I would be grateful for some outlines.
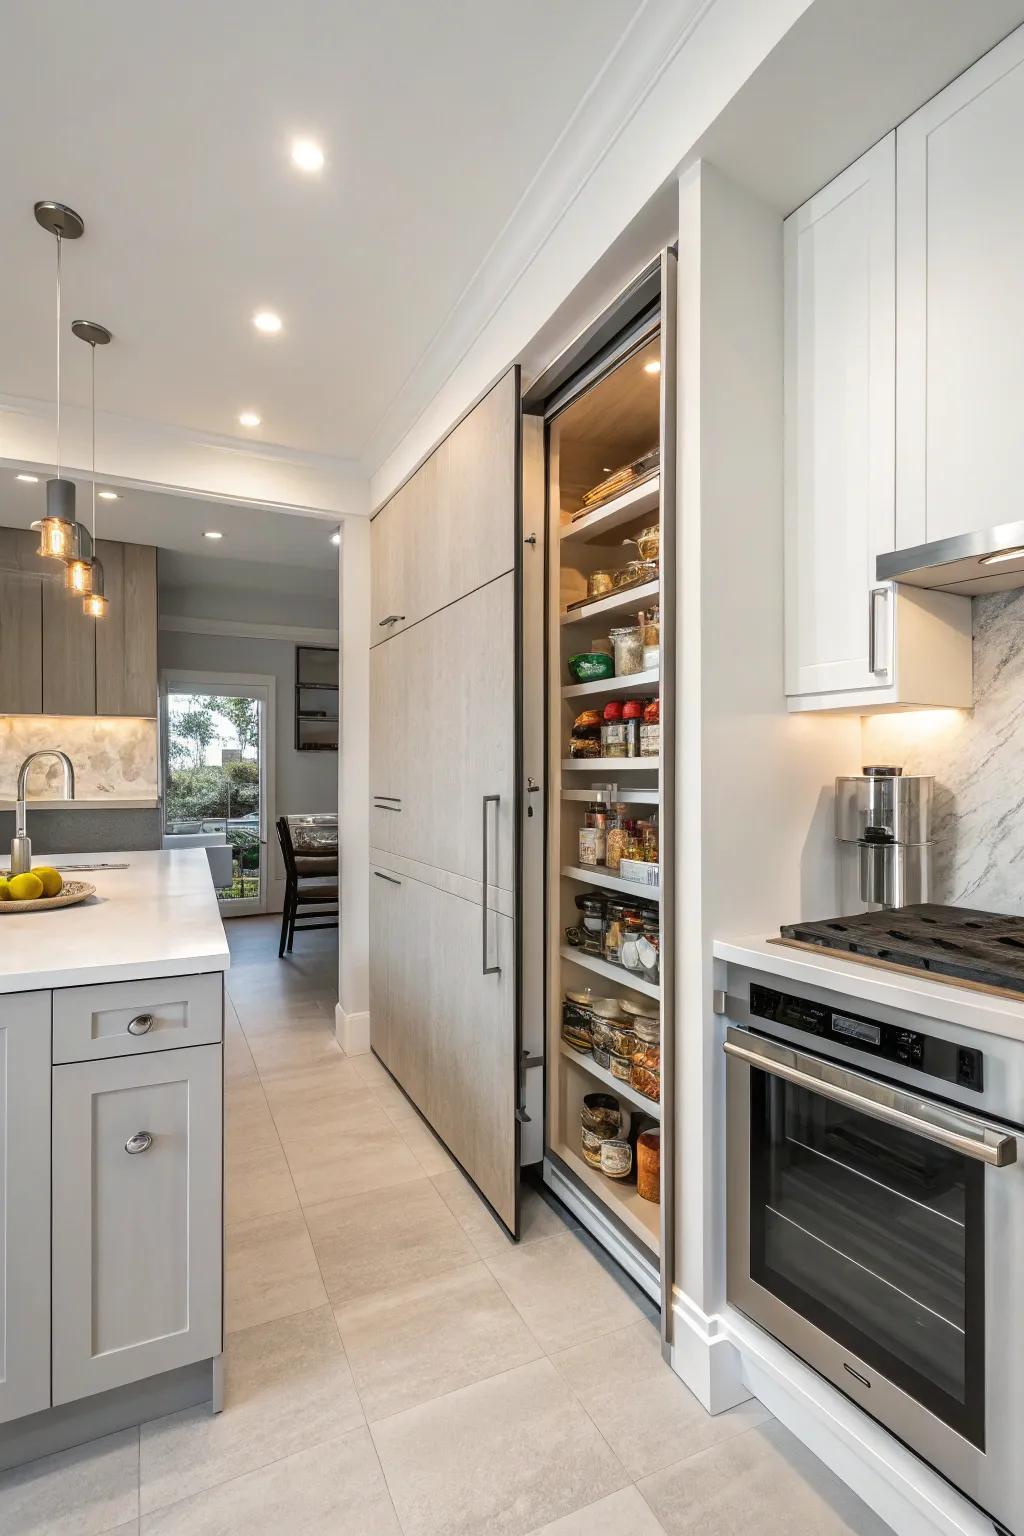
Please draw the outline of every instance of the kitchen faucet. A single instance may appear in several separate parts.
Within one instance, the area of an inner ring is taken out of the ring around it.
[[[27,835],[26,825],[27,817],[27,776],[33,761],[43,757],[54,757],[61,762],[63,769],[63,799],[70,800],[75,799],[75,773],[73,764],[67,754],[58,749],[40,749],[28,755],[20,767],[17,784],[15,835],[11,844],[10,875],[30,872],[32,864],[31,841]]]

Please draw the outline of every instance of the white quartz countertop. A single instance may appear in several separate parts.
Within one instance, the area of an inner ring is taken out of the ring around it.
[[[839,959],[808,949],[798,949],[760,937],[714,940],[712,953],[716,959],[830,990],[848,998],[903,1009],[912,1013],[1004,1037],[1024,1041],[1024,1002],[852,960]]]
[[[33,862],[38,865],[124,864],[127,868],[65,872],[65,878],[85,880],[96,887],[96,894],[81,904],[51,911],[0,913],[0,994],[113,981],[227,970],[231,960],[205,849],[177,850],[38,855]],[[6,872],[10,858],[0,857],[0,872]]]

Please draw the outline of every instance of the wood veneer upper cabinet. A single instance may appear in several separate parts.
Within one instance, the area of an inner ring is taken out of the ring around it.
[[[0,527],[0,713],[40,713],[42,709],[42,561],[35,553],[39,538],[29,530]]]
[[[377,644],[515,568],[515,519],[508,514],[517,496],[518,368],[510,369],[447,437],[374,518],[371,539],[371,590],[372,644]]]
[[[897,547],[908,547],[1021,520],[1020,491],[1024,475],[1024,433],[1021,429],[1024,367],[1019,341],[1024,324],[1024,203],[1019,195],[1024,161],[1024,29],[1020,27],[897,129]]]
[[[45,579],[42,584],[42,631],[43,713],[59,715],[95,715],[96,709],[96,620],[84,613],[82,599],[69,594],[60,580]]]
[[[96,549],[104,568],[105,592],[111,603],[106,618],[96,623],[95,707],[97,715],[154,717],[157,712],[157,587],[156,548],[149,546],[100,540]]]

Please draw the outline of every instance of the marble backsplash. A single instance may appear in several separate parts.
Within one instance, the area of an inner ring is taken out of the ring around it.
[[[862,718],[862,763],[899,763],[907,773],[935,775],[934,835],[932,897],[935,901],[1024,916],[1024,591],[1012,591],[973,599],[974,710],[912,711]]]
[[[157,801],[159,793],[157,721],[140,718],[35,716],[0,715],[0,801],[11,801],[15,798],[18,769],[27,754],[44,747],[63,749],[71,759],[76,773],[76,798],[85,801],[109,801],[112,806],[125,801]],[[43,759],[30,770],[28,789],[29,799],[53,799],[61,795],[62,770],[54,759]]]

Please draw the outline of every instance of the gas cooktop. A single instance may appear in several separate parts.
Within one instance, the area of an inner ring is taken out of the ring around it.
[[[924,972],[938,980],[986,986],[1024,997],[1024,918],[933,904],[922,904],[831,919],[782,926],[781,933],[783,941],[827,949],[869,963],[890,964]]]

